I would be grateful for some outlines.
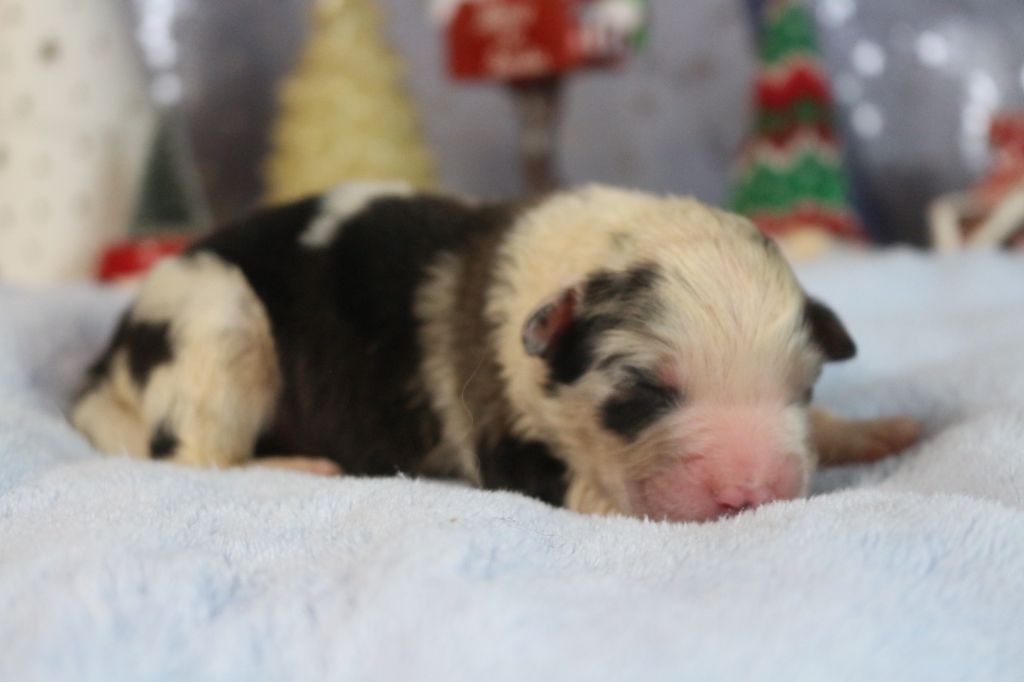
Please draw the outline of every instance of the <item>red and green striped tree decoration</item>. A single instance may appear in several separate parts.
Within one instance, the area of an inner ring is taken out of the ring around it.
[[[864,232],[850,205],[847,178],[842,163],[842,153],[835,126],[834,101],[820,58],[812,15],[802,0],[769,0],[764,3],[759,40],[760,67],[755,83],[755,110],[754,131],[744,146],[737,163],[737,175],[732,204],[735,210],[748,216],[766,233],[778,237],[809,229],[821,230],[833,235],[859,240],[864,238]]]

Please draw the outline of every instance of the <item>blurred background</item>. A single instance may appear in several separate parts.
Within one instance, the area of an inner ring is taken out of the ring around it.
[[[1024,211],[1012,211],[1024,177],[1024,4],[1019,0],[404,0],[0,0],[0,280],[41,283],[130,274],[204,229],[238,218],[261,204],[293,198],[353,178],[400,177],[420,186],[491,198],[593,181],[695,196],[747,212],[768,232],[785,236],[809,227],[832,239],[958,248],[973,241],[1019,245]]]

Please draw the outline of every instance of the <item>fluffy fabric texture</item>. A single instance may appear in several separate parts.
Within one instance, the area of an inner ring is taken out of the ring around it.
[[[99,456],[71,429],[63,417],[74,381],[108,334],[125,298],[117,292],[83,289],[38,293],[0,290],[0,680],[464,680],[1008,680],[1024,677],[1024,258],[978,252],[940,260],[904,252],[836,257],[801,269],[806,286],[838,309],[860,344],[857,361],[827,370],[818,401],[860,417],[899,412],[920,416],[926,427],[924,443],[896,460],[819,475],[815,497],[770,506],[713,524],[675,524],[579,516],[512,494],[482,492],[451,484],[399,479],[327,479],[270,470],[201,471],[165,464]]]

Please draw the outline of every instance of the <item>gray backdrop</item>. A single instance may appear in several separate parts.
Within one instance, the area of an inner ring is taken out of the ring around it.
[[[834,79],[857,173],[858,196],[869,215],[871,230],[883,238],[922,239],[922,205],[938,192],[963,186],[979,174],[986,164],[985,127],[992,110],[1024,104],[1024,0],[816,0],[814,4],[829,68]],[[716,203],[727,195],[731,160],[747,127],[753,61],[745,3],[740,0],[652,0],[654,23],[648,50],[617,71],[579,74],[568,87],[561,151],[563,176],[570,182],[601,181],[662,191],[689,193]],[[222,220],[249,209],[259,198],[261,164],[274,103],[273,84],[291,66],[304,37],[306,0],[206,0],[181,0],[175,35],[179,39],[185,111],[215,216]],[[379,0],[389,17],[389,36],[409,62],[409,84],[422,113],[425,134],[439,162],[442,179],[449,188],[482,196],[502,196],[520,190],[515,153],[515,124],[507,94],[499,86],[454,83],[444,74],[440,33],[429,22],[421,0]]]

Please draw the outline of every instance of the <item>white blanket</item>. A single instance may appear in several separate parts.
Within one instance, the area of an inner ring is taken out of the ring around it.
[[[214,472],[97,455],[62,418],[73,381],[107,336],[125,296],[88,288],[35,294],[0,288],[0,681],[289,680],[859,680],[1024,680],[1024,258],[978,253],[938,260],[901,251],[878,255],[837,257],[801,269],[805,284],[839,311],[860,344],[858,360],[828,369],[818,399],[853,416],[905,412],[925,421],[923,444],[889,463],[820,475],[814,498],[770,506],[713,524],[675,524],[579,516],[512,494],[475,491],[451,484],[397,479],[324,479],[295,473],[249,470]]]

